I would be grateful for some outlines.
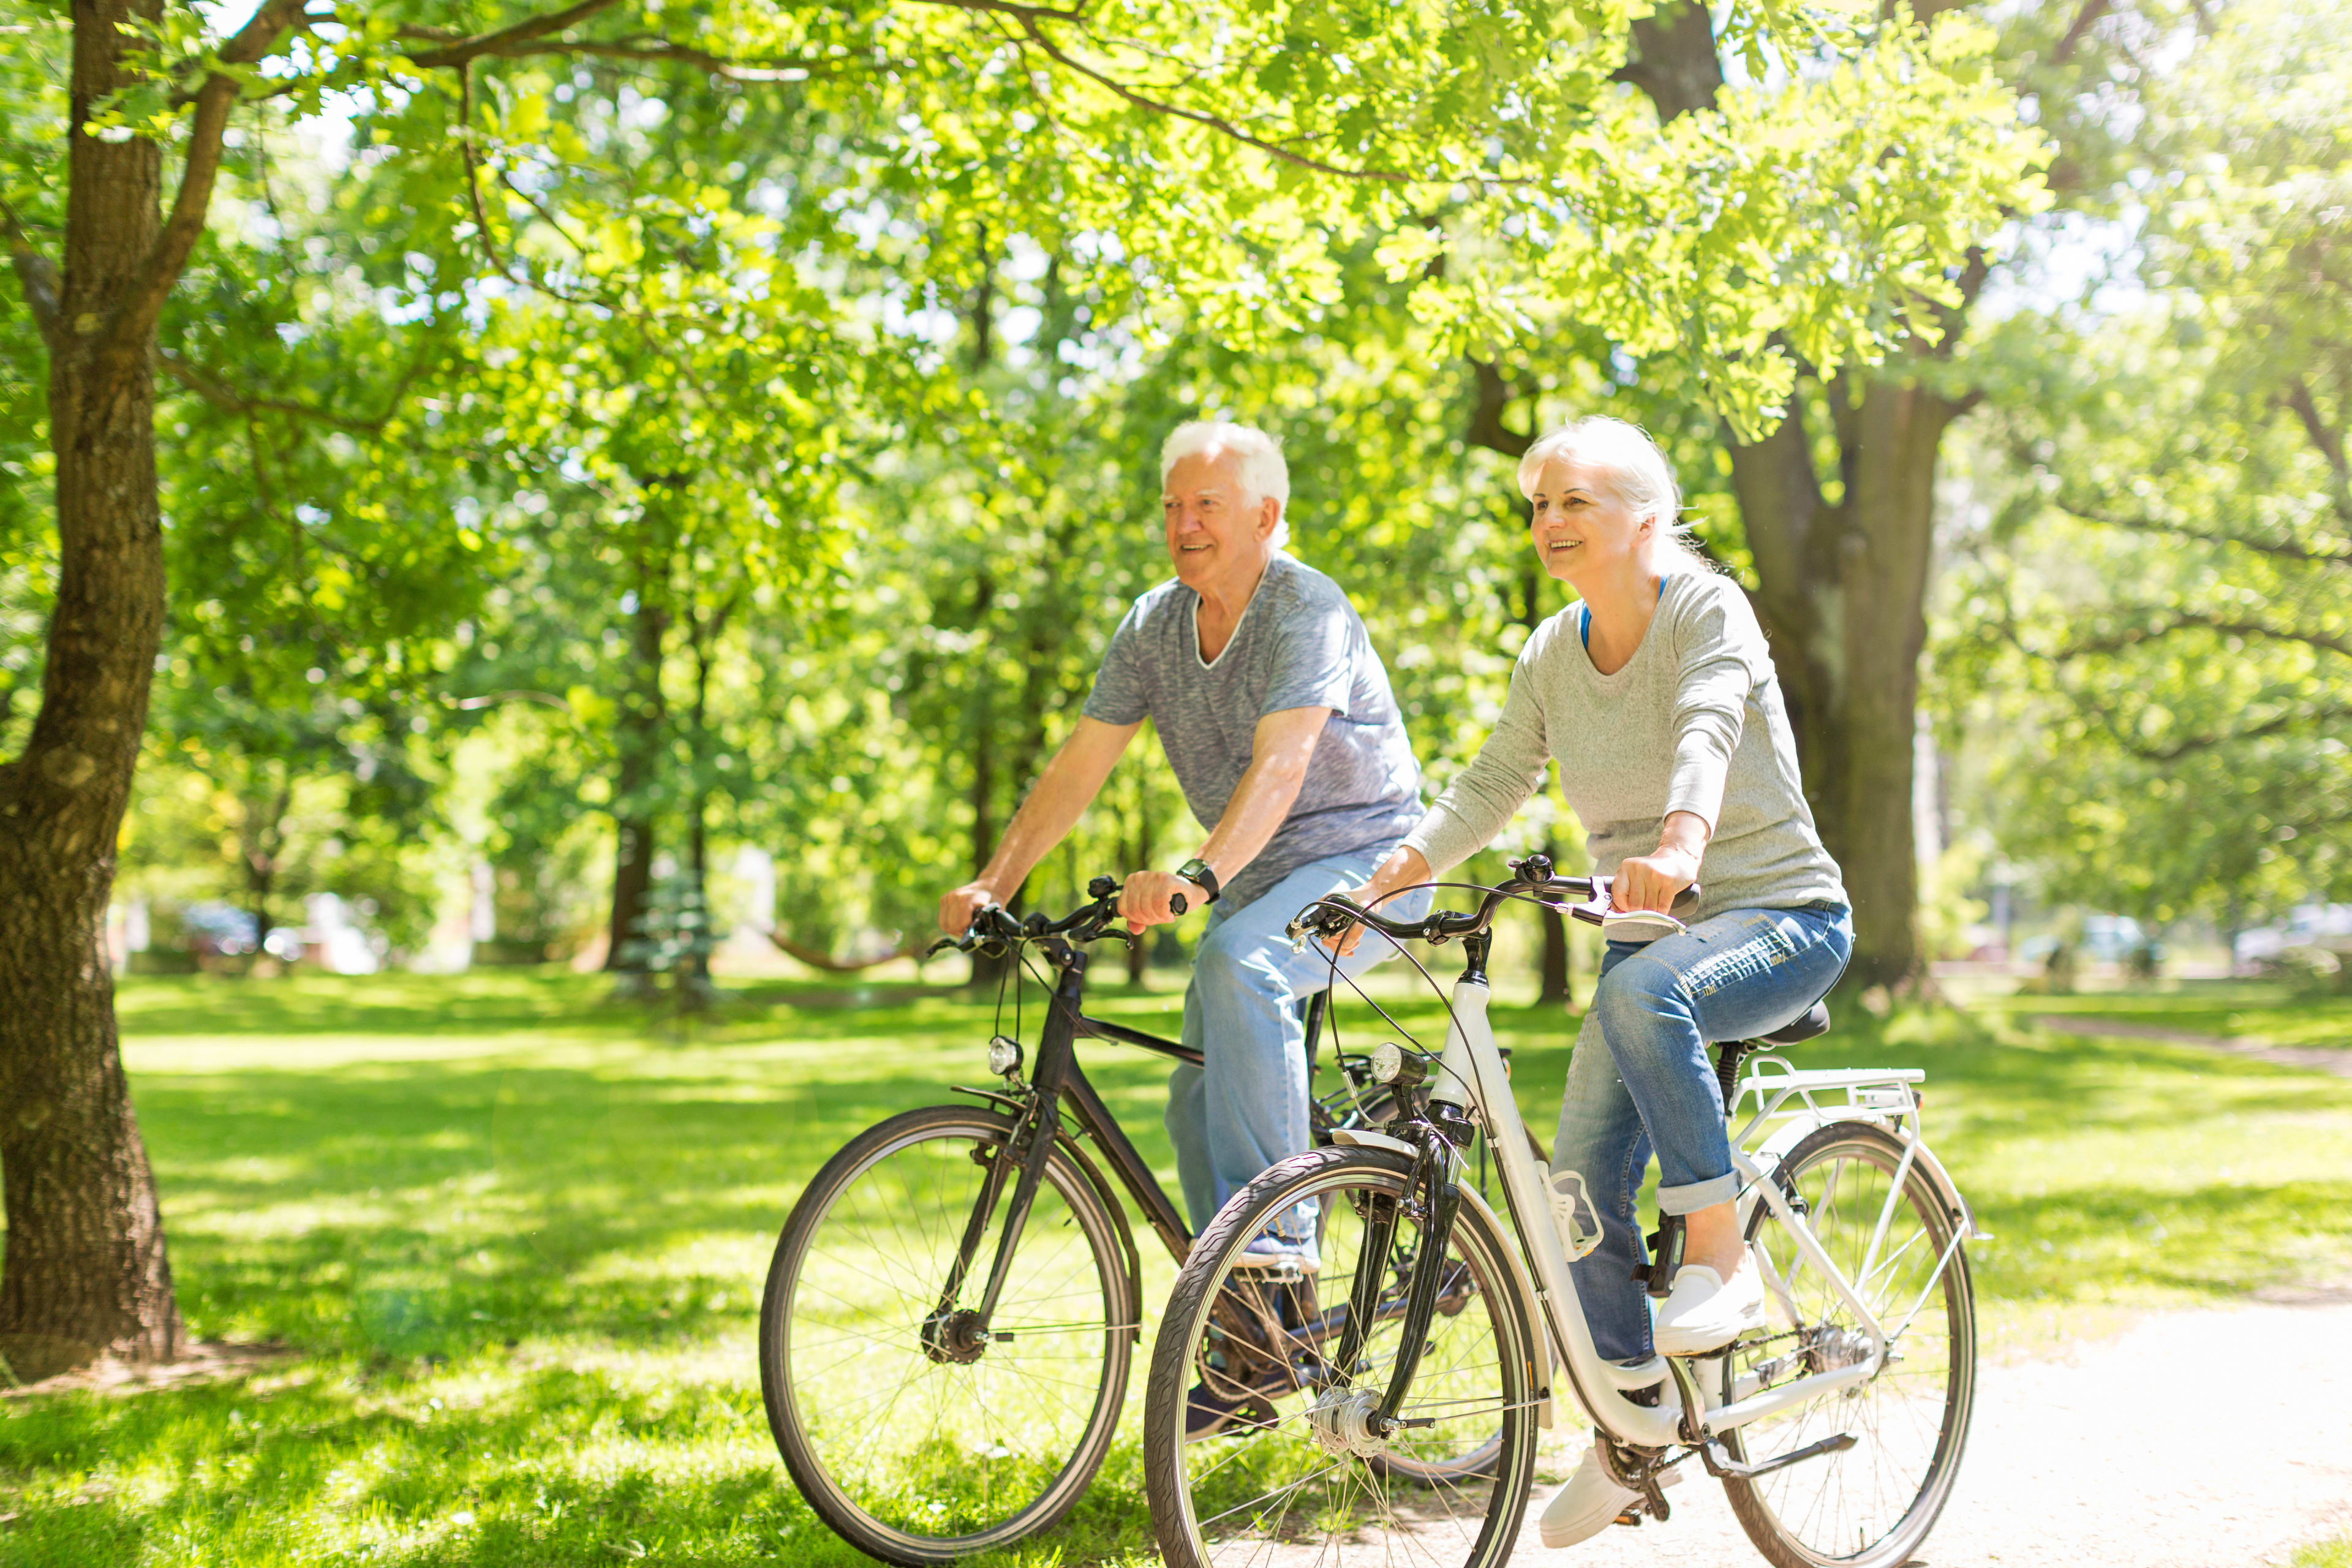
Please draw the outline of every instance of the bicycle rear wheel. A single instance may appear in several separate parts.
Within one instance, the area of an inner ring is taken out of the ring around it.
[[[1803,1204],[1812,1234],[1892,1340],[1889,1361],[1876,1376],[1734,1431],[1725,1440],[1735,1458],[1766,1459],[1841,1434],[1854,1437],[1854,1447],[1806,1460],[1753,1481],[1726,1481],[1732,1508],[1754,1545],[1777,1568],[1896,1568],[1910,1561],[1947,1503],[1965,1444],[1972,1404],[1976,1355],[1973,1297],[1965,1250],[1951,1244],[1958,1222],[1955,1202],[1915,1163],[1895,1190],[1905,1145],[1891,1131],[1872,1123],[1840,1122],[1821,1128],[1796,1144],[1773,1177]],[[1767,1272],[1769,1322],[1764,1335],[1742,1341],[1724,1363],[1727,1400],[1863,1359],[1868,1347],[1851,1310],[1820,1270],[1800,1258],[1787,1227],[1759,1202],[1748,1226],[1749,1244]]]
[[[778,1447],[803,1495],[833,1529],[865,1552],[897,1563],[935,1564],[1013,1542],[1054,1524],[1081,1496],[1108,1448],[1125,1394],[1134,1339],[1121,1235],[1086,1174],[1058,1149],[1047,1163],[1004,1295],[983,1339],[926,1327],[934,1317],[992,1162],[1006,1157],[1013,1120],[992,1110],[941,1105],[893,1117],[861,1134],[833,1157],[803,1194],[780,1236],[763,1301],[760,1346],[763,1396]],[[983,1228],[959,1307],[978,1300],[1002,1229],[992,1215]],[[1017,1173],[1007,1171],[999,1208],[1009,1203]]]
[[[1145,1467],[1155,1531],[1169,1568],[1233,1568],[1265,1563],[1459,1564],[1487,1568],[1508,1558],[1533,1479],[1538,1345],[1507,1262],[1509,1241],[1467,1205],[1459,1211],[1449,1239],[1437,1314],[1401,1416],[1420,1423],[1381,1439],[1310,1407],[1357,1394],[1377,1403],[1399,1348],[1405,1289],[1423,1234],[1411,1210],[1401,1216],[1387,1257],[1368,1258],[1366,1208],[1404,1199],[1410,1162],[1391,1152],[1338,1147],[1282,1161],[1243,1192],[1197,1242],[1171,1295],[1153,1352],[1145,1416]],[[1304,1280],[1274,1286],[1234,1266],[1244,1246],[1274,1217],[1309,1197],[1321,1200],[1321,1271]],[[1337,1352],[1357,1273],[1367,1267],[1383,1272],[1379,1311],[1345,1391],[1324,1358]],[[1223,1435],[1186,1441],[1187,1409],[1194,1388],[1251,1404]]]

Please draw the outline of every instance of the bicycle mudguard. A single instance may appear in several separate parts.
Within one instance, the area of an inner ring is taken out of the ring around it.
[[[1131,1342],[1139,1342],[1143,1320],[1142,1287],[1139,1254],[1127,1216],[1125,1205],[1086,1150],[1076,1140],[1073,1134],[1066,1129],[1057,1130],[1056,1142],[1093,1188],[1105,1211],[1110,1215],[1121,1249],[1128,1279],[1128,1321]]]
[[[1990,1241],[1993,1235],[1981,1229],[1971,1206],[1930,1146],[1909,1127],[1896,1125],[1885,1112],[1868,1107],[1841,1107],[1791,1112],[1750,1158],[1769,1180],[1798,1142],[1820,1128],[1845,1121],[1861,1121],[1888,1129],[1914,1150],[1914,1164],[1924,1170],[1948,1205],[1958,1211],[1958,1225],[1970,1241]],[[1742,1225],[1758,1199],[1751,1189],[1741,1197],[1739,1212]]]

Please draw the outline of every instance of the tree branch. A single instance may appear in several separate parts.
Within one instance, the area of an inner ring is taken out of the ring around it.
[[[2316,551],[2291,542],[2266,542],[2232,534],[2197,530],[2145,518],[2126,517],[2063,501],[2053,502],[2062,512],[2090,523],[2131,531],[2152,532],[2204,542],[2229,544],[2283,559],[2318,564],[2352,564],[2352,549],[2338,551]]]
[[[1046,37],[1038,25],[1039,13],[1015,6],[975,4],[971,0],[930,0],[930,3],[961,4],[966,9],[1002,10],[1018,17],[1024,39],[1064,68],[1096,83],[1126,101],[1153,112],[1192,121],[1295,166],[1339,178],[1392,184],[1412,184],[1419,177],[1395,171],[1350,169],[1306,155],[1248,132],[1226,119],[1152,98],[1075,58]]]
[[[236,78],[215,71],[198,88],[184,165],[171,212],[138,276],[114,309],[96,357],[107,377],[123,377],[142,371],[157,321],[205,227],[221,158],[223,133],[240,90]],[[247,66],[261,58],[303,12],[303,0],[267,0],[217,53],[221,64]]]
[[[375,437],[380,436],[425,365],[422,356],[403,374],[389,397],[383,413],[372,420],[351,417],[299,403],[241,395],[175,353],[158,349],[157,360],[163,370],[181,384],[215,406],[241,416],[267,413],[281,414],[350,433]]]
[[[2067,647],[2033,656],[2056,662],[2099,654],[2117,652],[2185,630],[2200,629],[2228,635],[2297,643],[2352,658],[2352,637],[2273,626],[2263,622],[2234,619],[2194,612],[2177,612],[2128,630],[2080,641]]]
[[[731,80],[745,82],[782,82],[836,73],[847,61],[825,58],[771,58],[746,59],[723,57],[650,35],[634,35],[610,39],[536,38],[505,42],[479,48],[471,58],[513,58],[577,55],[656,64],[674,63],[688,65]],[[451,45],[466,42],[441,30],[409,24],[397,29],[400,37]],[[432,55],[447,51],[425,51],[409,56],[412,63],[425,65]]]
[[[2084,4],[2053,49],[2051,58],[2053,64],[2063,64],[2070,58],[2090,30],[2110,9],[2110,0],[2084,0]]]
[[[2352,517],[2352,468],[2347,468],[2346,450],[2340,434],[2330,428],[2321,416],[2305,380],[2300,374],[2292,380],[2283,400],[2297,416],[2309,439],[2327,462],[2336,481],[2336,505],[2339,512]]]
[[[522,44],[560,31],[610,6],[615,0],[577,0],[576,4],[556,12],[530,17],[501,29],[456,40],[443,47],[410,56],[411,63],[426,68],[463,65],[480,55],[499,53],[503,47]]]
[[[1502,415],[1507,405],[1521,395],[1492,362],[1471,359],[1477,397],[1465,434],[1465,441],[1511,458],[1522,456],[1532,443],[1533,436],[1511,430],[1502,423]]]
[[[54,260],[40,250],[21,224],[12,206],[0,199],[0,226],[5,226],[12,260],[25,297],[40,335],[53,352],[58,350],[64,335],[58,269]]]
[[[820,951],[797,942],[772,929],[764,933],[772,945],[798,962],[828,973],[854,973],[904,958],[922,956],[927,944],[919,943],[902,947],[876,958],[860,961],[837,960]]]
[[[2242,730],[2197,735],[2161,748],[2146,747],[2117,731],[2116,737],[2126,749],[2147,761],[2171,762],[2191,753],[2228,744],[2264,738],[2308,724],[2322,724],[2352,717],[2352,705],[2334,704],[2314,710],[2288,713],[2274,720]]]

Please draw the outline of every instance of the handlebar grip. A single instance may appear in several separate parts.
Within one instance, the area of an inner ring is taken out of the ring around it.
[[[1170,906],[1172,914],[1181,917],[1188,911],[1188,901],[1183,894],[1177,893],[1171,896]]]

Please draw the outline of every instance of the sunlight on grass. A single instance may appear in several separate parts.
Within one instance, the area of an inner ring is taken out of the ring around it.
[[[2352,993],[2302,990],[2287,982],[2269,980],[2159,981],[2160,989],[2127,994],[2093,992],[2070,995],[2005,997],[1985,1003],[1988,1009],[2021,1014],[2088,1017],[2147,1025],[2184,1032],[2294,1046],[2352,1048]]]
[[[860,1562],[817,1523],[783,1479],[760,1400],[752,1336],[765,1263],[786,1210],[815,1167],[858,1129],[977,1080],[992,1012],[948,991],[887,986],[866,1007],[824,986],[763,985],[685,1028],[606,1002],[597,978],[512,971],[439,979],[134,980],[123,988],[127,1056],[163,1193],[184,1311],[200,1337],[285,1341],[301,1358],[247,1382],[116,1399],[62,1397],[0,1408],[0,1561],[14,1564],[535,1564],[625,1561],[831,1564]],[[1973,1255],[1991,1339],[2030,1348],[2142,1309],[2228,1301],[2256,1289],[2352,1272],[2352,1083],[2172,1046],[1999,1028],[1949,1013],[1875,1022],[1846,1009],[1833,1036],[1793,1053],[1801,1063],[1925,1066],[1930,1132],[1999,1239]],[[1061,1531],[994,1563],[1142,1563],[1150,1557],[1135,1435],[1150,1341],[1139,1349],[1121,1437],[1093,1489]],[[1528,1122],[1549,1142],[1571,1030],[1565,1017],[1497,1006]],[[1088,1069],[1165,1184],[1164,1065],[1112,1046],[1086,1045]],[[1173,1028],[1175,996],[1105,992],[1104,1013]],[[1173,1266],[1143,1234],[1147,1316],[1166,1298]],[[1540,1473],[1563,1475],[1581,1446],[1568,1424],[1545,1438]],[[1395,1033],[1360,1007],[1341,1019],[1351,1050]],[[1433,1037],[1437,1012],[1423,1004],[1398,1016]]]

